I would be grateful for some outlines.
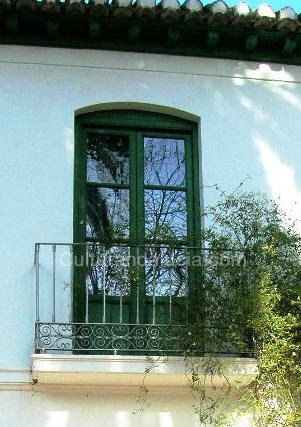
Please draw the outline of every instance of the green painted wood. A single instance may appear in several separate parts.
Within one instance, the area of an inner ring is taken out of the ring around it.
[[[197,248],[202,248],[201,231],[201,204],[200,200],[201,196],[200,187],[200,164],[201,154],[199,150],[198,135],[195,128],[192,135],[192,176],[194,199],[193,219],[194,241],[194,246]],[[202,278],[203,274],[202,267],[198,265],[191,267],[191,281],[189,285],[192,290],[189,297],[189,313],[190,321],[200,323],[205,321],[205,297],[204,290],[202,286]],[[194,249],[196,250],[191,251],[194,256],[202,257],[202,249]]]
[[[187,161],[186,176],[187,196],[188,224],[187,222],[188,230],[188,246],[191,248],[195,247],[195,237],[196,231],[194,225],[194,198],[193,175],[193,147],[191,143],[191,137],[190,140],[190,144],[185,144],[185,153]],[[189,264],[188,269],[188,292],[189,322],[193,323],[195,320],[195,314],[194,316],[196,297],[196,282],[195,271]],[[193,257],[195,254],[195,249],[190,249],[186,252],[189,258]]]
[[[144,187],[145,189],[156,190],[162,190],[179,191],[186,191],[186,187],[180,186],[161,185],[149,184],[145,184]]]
[[[5,22],[4,31],[0,31],[0,43],[21,45],[86,49],[96,49],[152,53],[189,56],[196,56],[235,59],[253,61],[265,61],[301,65],[301,51],[300,46],[301,34],[297,32],[290,32],[274,28],[269,31],[258,28],[237,27],[230,24],[224,26],[206,22],[187,22],[180,20],[176,26],[176,30],[179,34],[179,40],[175,44],[167,42],[169,38],[173,38],[167,28],[170,23],[160,17],[142,18],[110,15],[97,17],[90,15],[79,15],[68,13],[60,13],[53,16],[61,30],[56,35],[49,37],[47,30],[47,23],[50,14],[34,11],[16,10],[12,8],[2,9],[0,11],[0,21]],[[279,47],[285,45],[287,37],[297,42],[296,48],[289,53],[282,53]],[[128,33],[130,25],[136,25],[141,27],[139,38],[134,41],[129,40]],[[216,41],[216,33],[220,34],[217,45]],[[254,48],[255,35],[259,38]],[[98,26],[101,25],[101,33]]]
[[[136,23],[132,23],[134,24],[130,24],[128,30],[128,40],[131,42],[135,42],[139,39],[141,32],[141,25],[140,25]]]
[[[171,130],[176,133],[178,131],[183,132],[191,132],[195,126],[195,123],[169,115],[160,113],[130,109],[126,110],[114,110],[102,111],[84,114],[77,118],[80,122],[82,127],[94,130],[93,127],[98,128],[102,128],[102,132],[113,132],[112,129],[119,130],[126,128],[137,130],[142,129],[151,129],[153,132],[161,129],[166,130]]]
[[[18,33],[19,25],[19,20],[18,16],[10,15],[12,16],[8,16],[6,20],[6,29],[8,34],[15,35]]]
[[[185,137],[185,161],[186,165],[185,172],[186,196],[187,212],[187,236],[188,246],[194,246],[194,225],[193,218],[194,214],[193,213],[194,206],[193,183],[193,178],[192,173],[193,175],[192,164],[192,157],[193,153],[192,152],[191,137]]]
[[[94,182],[87,181],[87,185],[93,187],[109,188],[124,189],[129,189],[130,187],[130,185],[126,184],[112,183]]]
[[[193,221],[194,236],[194,240],[193,242],[195,247],[201,247],[202,243],[200,235],[201,229],[201,194],[200,181],[201,177],[200,172],[200,168],[201,156],[199,142],[198,130],[195,126],[192,132],[192,176],[193,196],[194,202],[193,207],[194,217]]]
[[[136,229],[136,234],[137,254],[140,258],[145,256],[145,220],[144,197],[144,147],[143,132],[137,129],[136,136],[136,188],[136,215],[135,219],[136,223],[135,227]],[[134,317],[136,313],[133,313],[133,319],[135,323],[138,318],[140,323],[145,323],[145,272],[143,266],[137,266],[137,275],[138,281],[133,289],[133,306],[138,312],[139,316]]]
[[[297,47],[297,41],[289,37],[286,38],[282,51],[282,54],[285,55],[289,55],[293,53]]]
[[[101,26],[100,22],[92,21],[90,22],[89,23],[89,37],[92,39],[99,39],[99,38],[101,34]]]
[[[211,49],[217,46],[220,37],[219,32],[215,31],[210,31],[208,32],[207,43],[207,47]]]
[[[198,132],[196,124],[186,120],[163,114],[131,110],[114,110],[101,112],[84,114],[78,117],[75,122],[75,164],[74,187],[74,242],[81,242],[90,241],[96,239],[87,239],[85,234],[86,202],[86,185],[107,186],[111,188],[130,188],[130,225],[129,240],[123,241],[131,245],[131,255],[136,256],[139,246],[139,255],[143,256],[146,241],[144,233],[144,190],[150,188],[158,190],[187,191],[187,199],[188,236],[187,241],[180,240],[172,242],[167,241],[167,245],[186,245],[195,246],[198,241],[196,237],[200,231],[195,229],[200,226],[199,189],[199,175],[195,179],[194,174],[198,174]],[[127,134],[130,138],[130,172],[128,185],[97,183],[86,182],[86,142],[88,133],[113,134]],[[143,161],[144,137],[149,137],[153,136],[165,138],[182,138],[185,142],[186,176],[185,187],[144,185],[144,168]],[[151,303],[149,297],[145,297],[145,281],[143,268],[137,269],[132,267],[136,279],[134,284],[131,288],[131,295],[127,297],[126,322],[135,323],[139,320],[140,324],[150,322]],[[85,300],[84,289],[85,269],[74,269],[74,303],[73,308],[75,321],[84,321],[84,314]],[[107,297],[106,309],[107,321],[118,322],[117,317],[119,297]],[[103,309],[101,300],[90,297],[89,304],[92,321],[100,321]],[[158,313],[161,313],[157,322],[166,323],[168,313],[168,297],[158,297]],[[181,318],[183,307],[175,305],[174,321]],[[139,307],[139,319],[135,316]],[[194,293],[190,291],[189,298],[193,297]],[[139,294],[137,299],[137,285],[139,289]],[[147,243],[156,243],[148,240]]]
[[[78,243],[85,242],[86,233],[85,226],[85,222],[82,218],[86,218],[86,201],[85,197],[86,167],[86,133],[78,121],[75,121],[75,140],[74,157],[75,161],[74,168],[74,210],[73,233],[74,242]],[[85,269],[75,265],[74,269],[73,284],[73,321],[84,322],[85,320],[85,287],[84,289],[86,271]],[[74,260],[78,260],[85,255],[85,248],[81,246],[75,246],[73,252]]]
[[[168,43],[170,46],[174,46],[175,45],[179,42],[180,38],[180,33],[178,29],[179,28],[172,27],[172,26],[168,28]]]
[[[244,48],[246,51],[250,52],[254,51],[257,45],[259,40],[259,36],[256,34],[249,34],[246,39],[245,43]]]
[[[58,36],[58,32],[59,28],[58,23],[57,21],[53,19],[49,19],[47,22],[47,33],[49,37],[56,37]]]

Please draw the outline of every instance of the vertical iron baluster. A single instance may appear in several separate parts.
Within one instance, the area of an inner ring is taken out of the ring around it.
[[[107,255],[105,247],[103,249],[103,323],[106,323],[106,288],[105,290],[106,282],[106,259]]]
[[[188,250],[186,246],[185,248],[185,264],[184,269],[185,267],[184,280],[186,282],[184,282],[186,298],[186,322],[188,326],[189,320],[189,280],[189,276],[188,265],[190,260],[190,256],[188,259]]]
[[[153,303],[152,312],[152,323],[155,324],[156,320],[156,279],[157,261],[157,256],[155,251],[154,261],[153,268],[153,278],[152,282],[153,288],[153,300],[152,305]],[[156,247],[154,247],[154,249],[156,252]]]
[[[89,280],[87,280],[87,274],[86,272],[85,279],[85,322],[88,323],[89,321]],[[89,244],[86,244],[85,247],[86,252],[85,255],[85,270],[88,271],[89,263]]]
[[[169,270],[168,268],[169,274],[169,323],[171,323],[172,317],[172,267],[173,265],[171,253],[171,249],[169,248],[168,247],[169,263]]]
[[[70,247],[70,274],[70,281],[69,279],[70,285],[70,308],[69,317],[69,321],[72,322],[73,318],[73,244],[70,244],[69,249]]]
[[[221,289],[224,290],[223,287],[223,279],[222,274],[224,274],[224,272],[222,268],[222,259],[223,253],[219,251],[218,253],[216,265],[217,273],[216,271],[217,279],[218,289],[221,290]]]
[[[36,279],[36,321],[39,322],[40,318],[39,299],[39,257],[40,245],[38,244],[36,244],[35,249],[35,261]]]
[[[136,251],[136,264],[135,268],[136,286],[136,299],[137,297],[136,304],[137,308],[136,309],[136,322],[138,325],[140,321],[139,316],[139,286],[138,279],[139,277],[138,272],[140,272],[139,267],[139,257],[140,255],[139,246],[137,246]]]
[[[247,251],[243,251],[243,261],[242,266],[241,268],[245,269],[246,273],[247,289],[249,295],[250,295],[251,289],[251,283],[249,262],[251,261]],[[254,330],[253,328],[250,332],[250,341],[248,344],[250,355],[248,356],[253,357],[254,357],[254,353],[256,349],[256,339],[254,334]],[[254,263],[254,258],[253,261]]]
[[[53,278],[52,282],[53,286],[52,292],[53,290],[53,309],[52,318],[52,322],[55,322],[56,320],[56,244],[54,244],[52,245],[53,253]]]
[[[120,299],[119,303],[120,307],[119,306],[120,316],[120,324],[124,323],[123,322],[123,286],[122,281],[120,284]],[[121,281],[123,280],[127,277],[126,276],[125,274],[122,274],[122,278]],[[121,247],[121,253],[123,257],[123,252]],[[121,269],[121,264],[120,266],[116,265],[118,266],[116,267]],[[120,261],[123,263],[123,259]],[[122,265],[123,268],[123,264]]]
[[[120,324],[124,323],[123,322],[123,296],[124,295],[120,294]]]

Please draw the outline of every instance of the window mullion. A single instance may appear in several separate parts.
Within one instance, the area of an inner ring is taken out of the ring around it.
[[[87,209],[86,202],[86,187],[87,165],[86,153],[87,135],[86,131],[80,127],[79,123],[76,123],[75,132],[76,137],[75,152],[75,163],[74,178],[75,182],[74,203],[74,241],[77,243],[84,243],[86,240],[86,213]],[[73,312],[72,316],[74,321],[83,322],[85,317],[85,311],[86,299],[85,289],[82,285],[85,281],[85,269],[79,266],[75,265],[73,272]],[[85,252],[84,246],[79,245],[74,247],[73,257],[80,259]]]
[[[138,204],[138,187],[137,160],[138,156],[137,149],[138,141],[137,132],[133,131],[131,134],[130,153],[130,226],[130,244],[131,264],[132,273],[131,286],[131,297],[130,321],[132,324],[143,323],[144,319],[142,317],[142,308],[140,286],[139,279],[140,273],[137,268],[136,263],[139,252],[138,248],[139,242],[138,234],[139,236],[138,223],[139,223]]]
[[[136,178],[137,184],[136,195],[137,217],[137,239],[138,245],[144,245],[145,239],[145,231],[144,208],[144,154],[143,133],[137,130],[136,147]]]
[[[143,137],[143,133],[137,130],[135,142],[136,144],[135,156],[136,168],[135,167],[136,189],[135,199],[136,215],[135,221],[136,241],[136,254],[139,258],[139,264],[137,268],[138,276],[138,282],[136,285],[135,295],[136,299],[136,309],[138,309],[138,316],[136,316],[136,321],[140,323],[145,323],[145,313],[146,309],[145,304],[145,274],[144,267],[141,263],[140,260],[144,259],[145,253],[144,243],[145,241],[145,231],[144,208],[144,156]]]
[[[102,188],[121,189],[129,189],[131,185],[127,184],[111,183],[95,182],[91,182],[87,181],[86,185],[92,187]]]
[[[179,191],[181,192],[186,191],[186,186],[177,186],[163,185],[149,184],[145,184],[144,187],[144,189],[155,190],[160,190],[175,191]]]
[[[198,252],[194,249],[196,245],[196,230],[194,218],[194,211],[195,207],[194,202],[194,191],[193,168],[193,153],[192,149],[191,138],[185,140],[185,155],[186,177],[186,186],[187,190],[186,194],[187,212],[187,230],[188,244],[189,248],[187,254],[191,260]],[[193,323],[195,322],[195,309],[197,305],[199,289],[198,288],[197,272],[195,267],[191,265],[188,265],[188,313],[189,321]]]
[[[190,138],[185,138],[185,173],[186,195],[187,217],[187,228],[188,246],[192,247],[195,245],[194,236],[194,229],[193,212],[194,208],[193,193],[193,189],[192,156],[191,144]]]
[[[200,158],[199,148],[197,136],[197,132],[195,130],[192,134],[191,144],[192,152],[192,158],[191,156],[192,161],[193,187],[193,202],[194,210],[193,208],[194,218],[195,246],[201,246],[201,209],[200,178],[200,168],[199,164]]]

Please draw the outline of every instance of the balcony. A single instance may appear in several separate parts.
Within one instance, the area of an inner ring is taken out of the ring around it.
[[[227,334],[227,328],[217,331],[213,324],[207,321],[206,312],[207,285],[206,275],[216,267],[219,272],[214,284],[222,293],[229,276],[229,269],[234,268],[241,280],[247,281],[248,277],[245,254],[241,251],[224,250],[217,253],[207,249],[182,246],[150,245],[136,247],[119,244],[107,246],[99,243],[36,243],[35,248],[36,298],[35,353],[58,353],[96,355],[133,355],[159,355],[180,356],[193,351],[193,343],[189,338],[195,325],[193,318],[196,312],[205,319],[198,331],[201,336],[204,330],[224,336],[224,343],[213,351],[217,355],[229,357],[251,357],[253,350],[253,340],[251,332],[242,328],[239,339]],[[207,347],[205,343],[200,355],[212,353],[212,348]],[[198,265],[191,265],[192,256],[197,256],[200,261]]]

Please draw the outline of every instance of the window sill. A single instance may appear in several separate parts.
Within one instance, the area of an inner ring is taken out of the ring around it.
[[[107,356],[95,355],[35,354],[32,357],[32,373],[34,381],[40,385],[70,386],[111,387],[137,387],[141,386],[145,374],[145,370],[153,365],[143,356]],[[187,368],[187,362],[179,357],[167,357],[169,359],[163,358],[153,358],[155,365],[147,375],[146,383],[148,387],[167,388],[183,388],[187,387],[187,374],[189,375]],[[243,384],[247,384],[253,380],[257,373],[256,359],[246,358],[241,358],[223,357],[218,358],[229,381],[239,381]],[[216,376],[213,384],[218,387],[222,385],[224,381],[221,377]]]

